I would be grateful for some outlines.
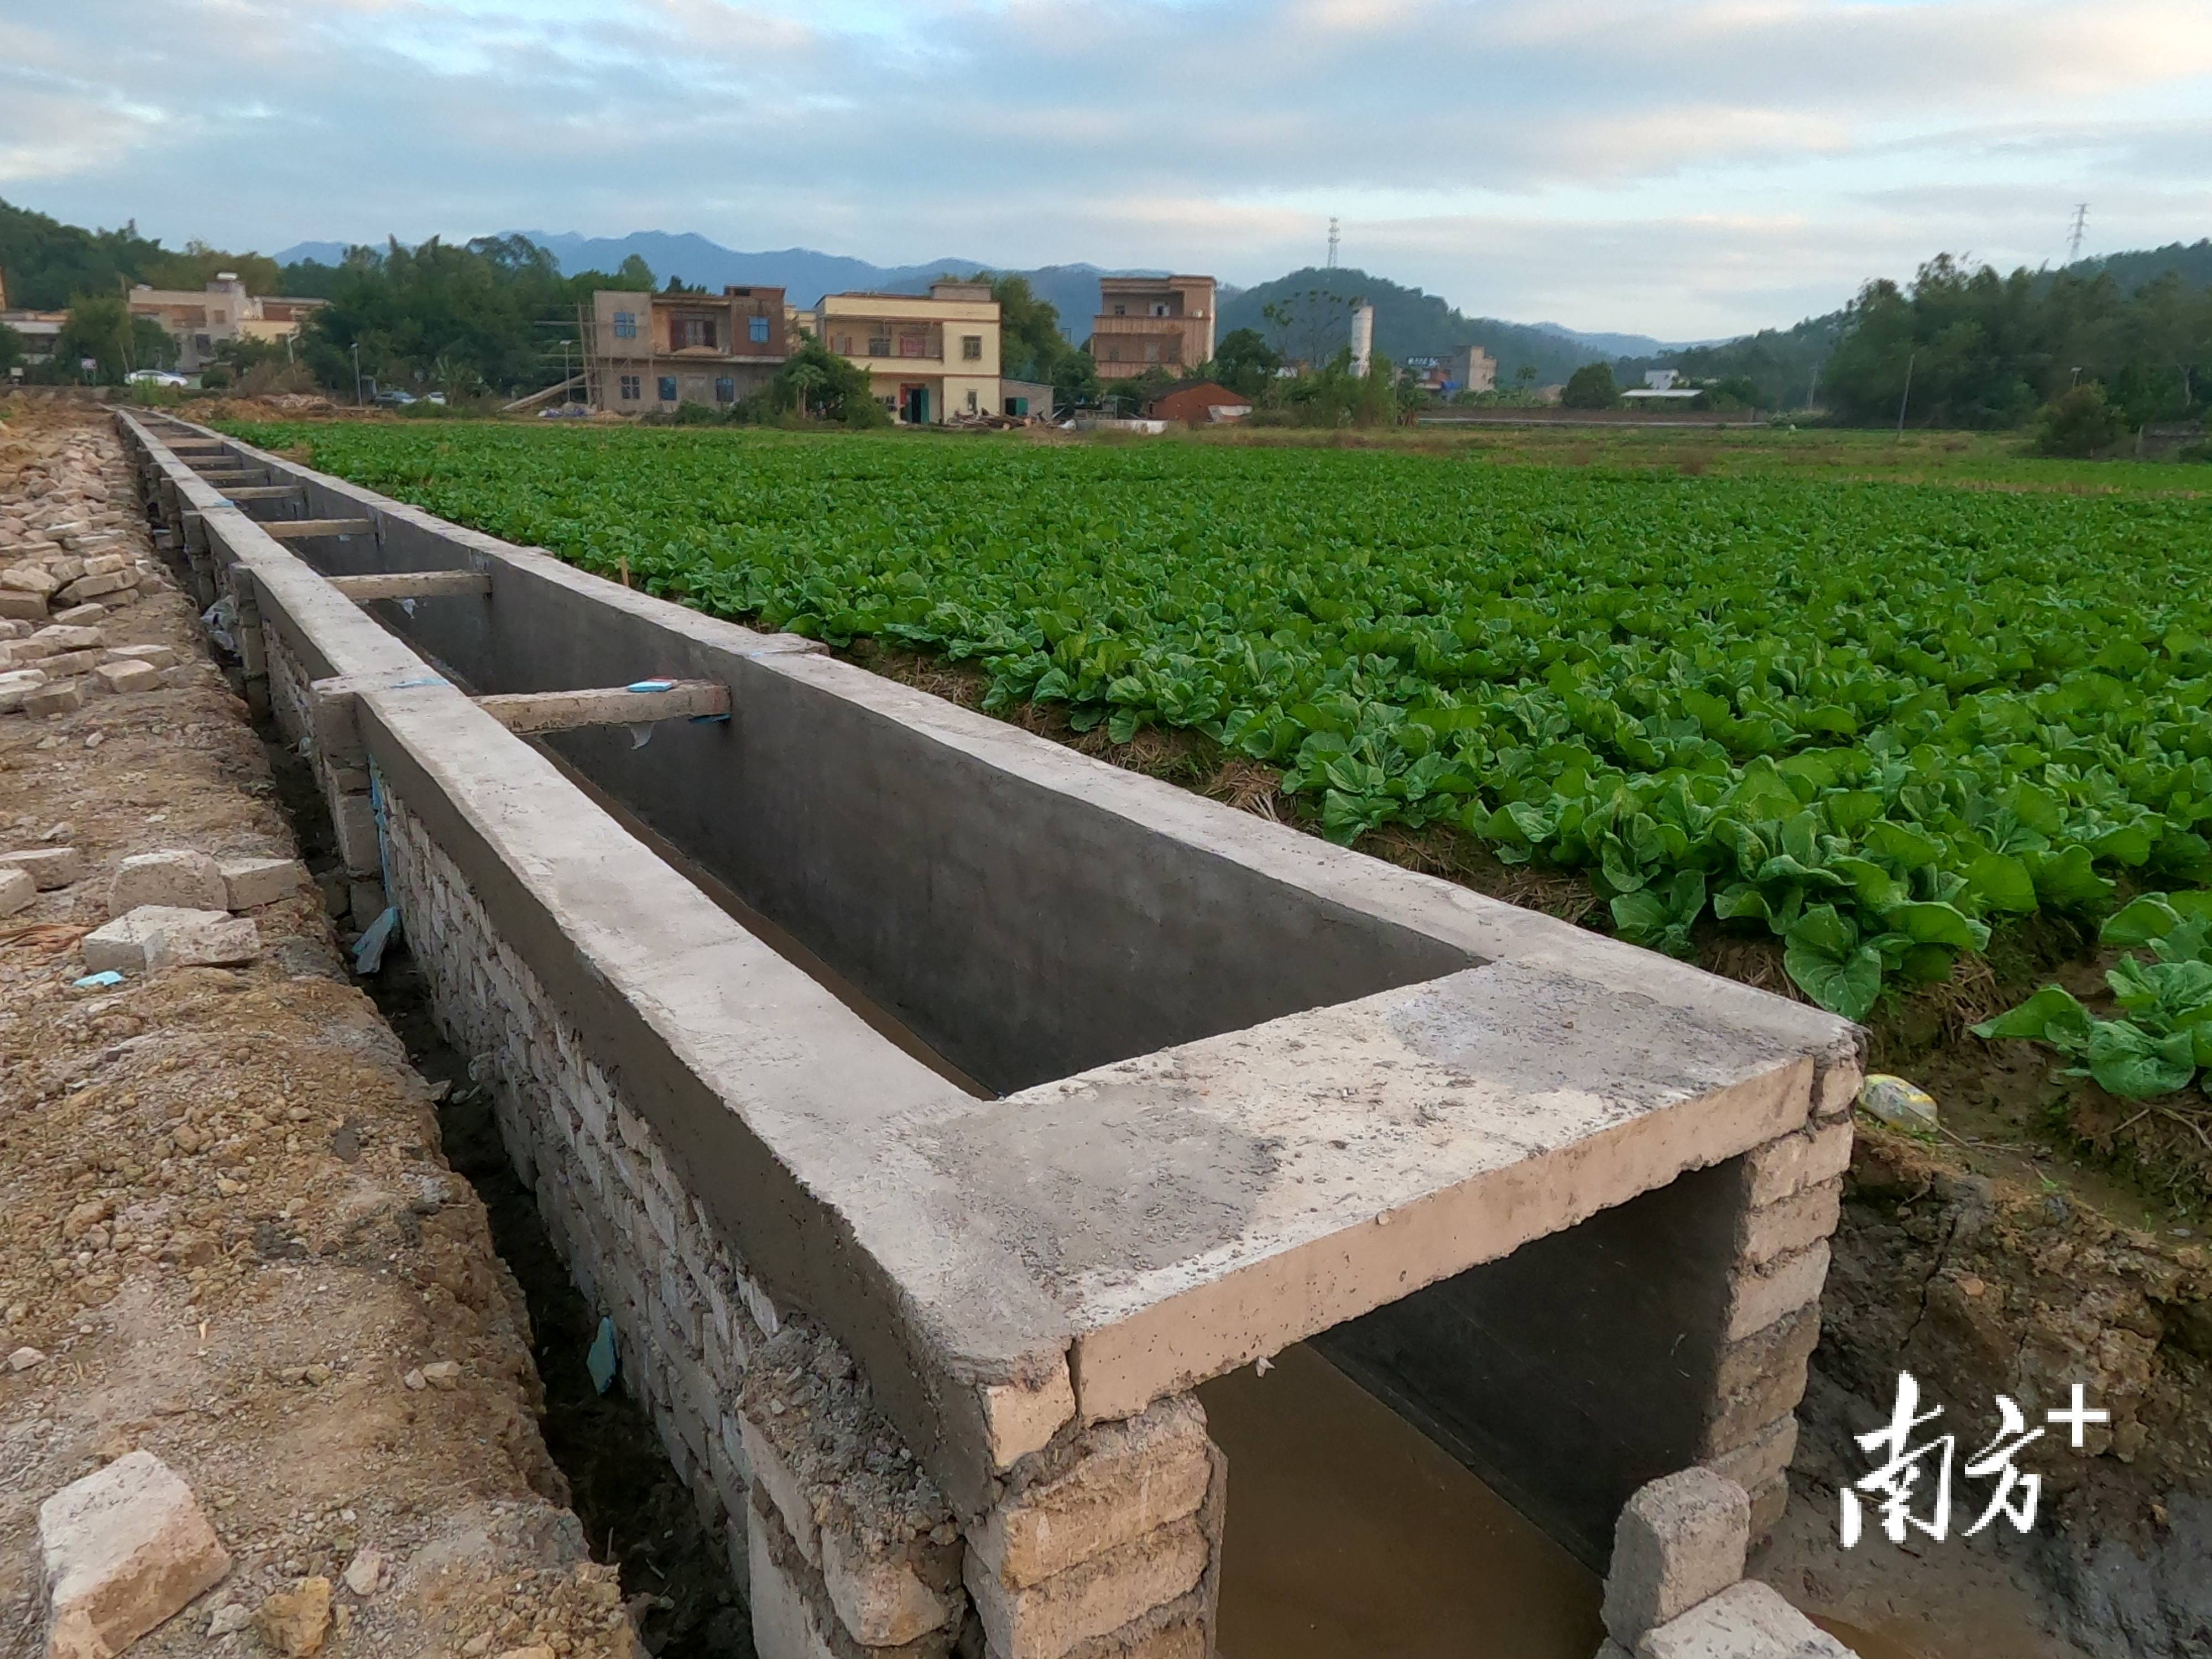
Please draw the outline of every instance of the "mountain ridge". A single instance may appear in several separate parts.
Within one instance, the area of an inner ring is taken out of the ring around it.
[[[726,285],[781,286],[796,306],[812,307],[826,293],[856,290],[920,294],[944,275],[968,276],[983,270],[1022,276],[1059,312],[1063,332],[1079,343],[1100,307],[1098,280],[1103,276],[1164,276],[1164,270],[1136,268],[1111,270],[1081,262],[1023,270],[963,257],[946,257],[890,267],[807,248],[752,251],[729,248],[696,233],[635,232],[618,238],[526,229],[500,233],[522,236],[551,252],[564,276],[591,270],[614,271],[632,254],[642,258],[661,283],[672,276],[690,285],[717,290]],[[336,264],[344,256],[346,243],[305,240],[273,255],[280,265],[302,260]]]

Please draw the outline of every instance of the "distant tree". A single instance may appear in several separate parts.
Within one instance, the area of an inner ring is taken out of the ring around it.
[[[1283,362],[1283,358],[1255,329],[1242,328],[1231,331],[1218,343],[1213,359],[1197,372],[1203,378],[1209,378],[1226,388],[1255,399],[1268,389]]]
[[[988,283],[1000,309],[1002,373],[1006,378],[1041,382],[1053,380],[1060,363],[1075,350],[1061,331],[1056,307],[1035,294],[1026,276],[978,271],[967,280]]]
[[[96,365],[94,378],[99,383],[118,384],[135,369],[164,367],[176,361],[175,342],[150,319],[132,316],[120,295],[78,296],[72,303],[57,338],[55,356],[66,375],[73,379],[80,361],[91,358]]]
[[[1787,330],[1768,330],[1711,346],[1691,348],[1672,354],[1666,359],[1686,377],[1711,385],[1741,379],[1749,381],[1755,390],[1744,401],[1750,406],[1775,410],[1803,408],[1813,403],[1841,331],[1839,313],[1808,319]]]
[[[1717,411],[1735,411],[1761,407],[1760,387],[1748,374],[1735,374],[1715,380],[1702,387],[1695,407]]]
[[[1538,371],[1535,365],[1524,363],[1515,371],[1514,378],[1516,383],[1526,387],[1533,387],[1538,380]]]
[[[599,288],[647,289],[653,274],[640,263],[615,273],[586,272],[563,278],[551,253],[522,237],[481,238],[459,247],[434,239],[411,249],[392,240],[383,250],[356,246],[338,266],[286,267],[285,282],[304,276],[327,301],[307,324],[299,350],[321,385],[351,394],[356,348],[362,373],[386,386],[452,391],[462,384],[507,393],[539,388],[558,379],[565,362],[559,341],[575,335],[579,307]]]
[[[118,230],[91,231],[0,202],[0,272],[4,272],[8,306],[52,310],[66,307],[76,295],[117,295],[123,282],[135,278],[146,263],[167,254],[159,242],[139,236],[133,222]]]
[[[204,242],[194,239],[181,253],[166,254],[143,262],[137,274],[137,279],[158,289],[200,290],[222,273],[234,273],[244,282],[249,293],[256,295],[280,292],[281,270],[274,260],[258,253],[233,254],[215,249]]]
[[[2035,447],[2040,453],[2054,456],[2089,457],[2108,450],[2120,441],[2127,428],[2124,412],[2108,401],[2105,388],[2099,383],[2088,382],[2073,387],[2043,408],[2039,417]]]
[[[1101,392],[1093,356],[1087,349],[1071,351],[1056,364],[1052,375],[1055,407],[1083,407],[1095,405]]]
[[[849,426],[867,427],[889,424],[889,417],[874,398],[868,374],[848,359],[830,350],[809,335],[778,370],[769,388],[769,400],[774,410],[817,420],[840,422]]]
[[[1321,284],[1315,284],[1263,306],[1262,315],[1274,332],[1276,348],[1286,360],[1295,356],[1310,368],[1323,363],[1348,333],[1352,311],[1360,301]]]
[[[649,292],[653,289],[656,279],[647,263],[638,253],[633,252],[625,257],[611,279],[602,285],[612,289],[624,289]]]
[[[1562,391],[1561,402],[1565,407],[1580,410],[1602,410],[1614,407],[1620,403],[1620,392],[1609,363],[1600,362],[1583,365],[1570,375]]]
[[[678,276],[672,274],[667,278],[662,291],[668,295],[702,294],[706,291],[703,285],[687,284]]]
[[[1373,356],[1366,374],[1355,374],[1348,345],[1310,373],[1285,384],[1281,394],[1279,416],[1297,424],[1338,427],[1389,424],[1399,419],[1402,407],[1397,372],[1386,357]]]
[[[1165,368],[1152,364],[1136,375],[1117,379],[1105,384],[1101,390],[1103,398],[1115,404],[1120,413],[1130,416],[1140,416],[1147,405],[1174,383],[1175,377]]]
[[[1846,419],[1883,424],[1904,416],[1916,425],[1991,428],[2022,426],[2081,382],[2098,381],[2126,423],[2187,417],[2204,410],[2205,370],[2212,365],[2212,293],[2179,272],[2145,277],[2124,288],[2110,271],[2087,265],[2051,274],[2018,270],[2008,276],[1944,255],[1923,264],[1908,287],[1881,280],[1867,283],[1841,318],[1839,337],[1822,374],[1822,388],[1831,406]]]

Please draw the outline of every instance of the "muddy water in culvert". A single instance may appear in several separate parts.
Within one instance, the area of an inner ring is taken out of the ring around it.
[[[1591,1659],[1601,1638],[1599,1580],[1458,1462],[1312,1350],[1300,1344],[1279,1356],[1264,1378],[1249,1367],[1199,1389],[1213,1437],[1227,1454],[1231,1471],[1218,1644],[1222,1659]]]
[[[1451,1456],[1304,1344],[1279,1354],[1264,1377],[1249,1367],[1200,1387],[1212,1434],[1231,1462],[1218,1643],[1219,1659],[1590,1659],[1602,1640],[1600,1580]],[[1823,1619],[1819,1621],[1864,1659],[1935,1659],[1896,1639]]]

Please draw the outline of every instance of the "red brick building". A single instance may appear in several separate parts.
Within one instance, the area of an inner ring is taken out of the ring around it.
[[[1252,399],[1208,380],[1183,380],[1170,386],[1147,405],[1146,413],[1155,418],[1173,420],[1194,426],[1240,421],[1252,413]]]

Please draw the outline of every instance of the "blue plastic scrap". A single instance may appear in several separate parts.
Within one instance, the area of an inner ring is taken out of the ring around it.
[[[124,977],[121,973],[111,969],[85,975],[73,981],[74,987],[82,988],[111,987],[122,983]]]
[[[587,1369],[597,1392],[604,1395],[611,1385],[617,1374],[617,1358],[615,1327],[611,1317],[603,1316],[594,1340],[586,1354]]]
[[[383,955],[399,924],[399,914],[396,906],[388,906],[361,934],[354,947],[355,969],[357,975],[365,976],[374,974],[380,969]]]

